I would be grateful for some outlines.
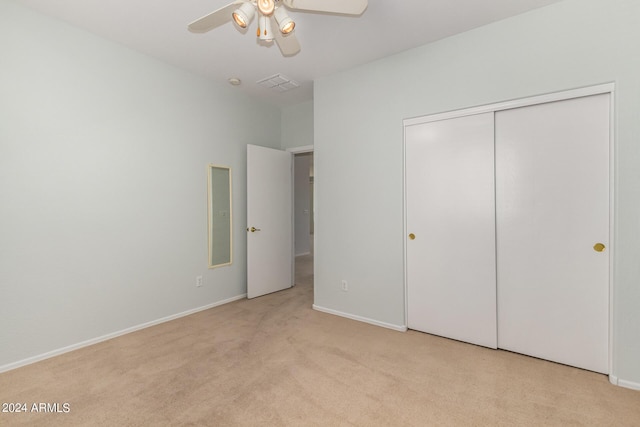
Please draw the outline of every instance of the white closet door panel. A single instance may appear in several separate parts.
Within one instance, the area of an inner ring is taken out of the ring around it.
[[[415,240],[407,239],[407,272],[408,326],[413,329],[493,348],[497,346],[496,320],[495,229],[494,178],[494,138],[493,113],[482,114],[410,126],[405,128],[406,232],[415,235]]]
[[[496,202],[497,224],[498,343],[501,348],[603,373],[608,373],[609,287],[609,253],[594,251],[594,243],[609,244],[609,95],[605,94],[503,111],[496,113]]]

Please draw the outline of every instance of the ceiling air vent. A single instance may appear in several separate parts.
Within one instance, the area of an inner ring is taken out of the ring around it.
[[[283,92],[300,87],[299,83],[281,74],[275,74],[275,75],[268,77],[257,82],[257,84],[263,87],[273,90],[277,92]]]

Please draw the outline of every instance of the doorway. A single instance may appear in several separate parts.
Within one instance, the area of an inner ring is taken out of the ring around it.
[[[313,287],[314,255],[314,182],[313,151],[294,152],[294,201],[293,205],[294,229],[294,284]]]
[[[247,149],[247,297],[252,298],[286,289],[298,284],[306,284],[312,291],[314,266],[313,259],[313,146],[285,150],[276,149],[248,144]]]

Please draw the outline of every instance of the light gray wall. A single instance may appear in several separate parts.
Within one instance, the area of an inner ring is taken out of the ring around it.
[[[245,237],[246,143],[280,147],[280,110],[238,95],[231,87],[219,86],[135,52],[7,1],[0,0],[0,237],[0,369],[24,359],[246,293]],[[207,270],[207,163],[233,167],[234,262],[233,266]],[[204,286],[195,288],[195,276],[204,275]]]
[[[616,198],[614,328],[614,375],[640,386],[640,271],[637,266],[640,255],[640,137],[640,27],[638,23],[640,4],[637,0],[567,0],[562,2],[316,81],[314,87],[316,209],[315,304],[321,307],[393,325],[405,325],[403,270],[403,119],[423,115],[607,82],[616,82]],[[349,280],[349,292],[340,291],[340,279]]]
[[[309,101],[292,106],[282,108],[282,144],[281,148],[284,149],[307,146],[313,145],[313,122],[313,101]]]

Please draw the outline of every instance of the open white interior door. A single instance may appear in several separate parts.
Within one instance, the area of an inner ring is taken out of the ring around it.
[[[293,252],[292,187],[292,153],[259,146],[247,145],[247,297],[252,298],[292,287],[293,283]]]

